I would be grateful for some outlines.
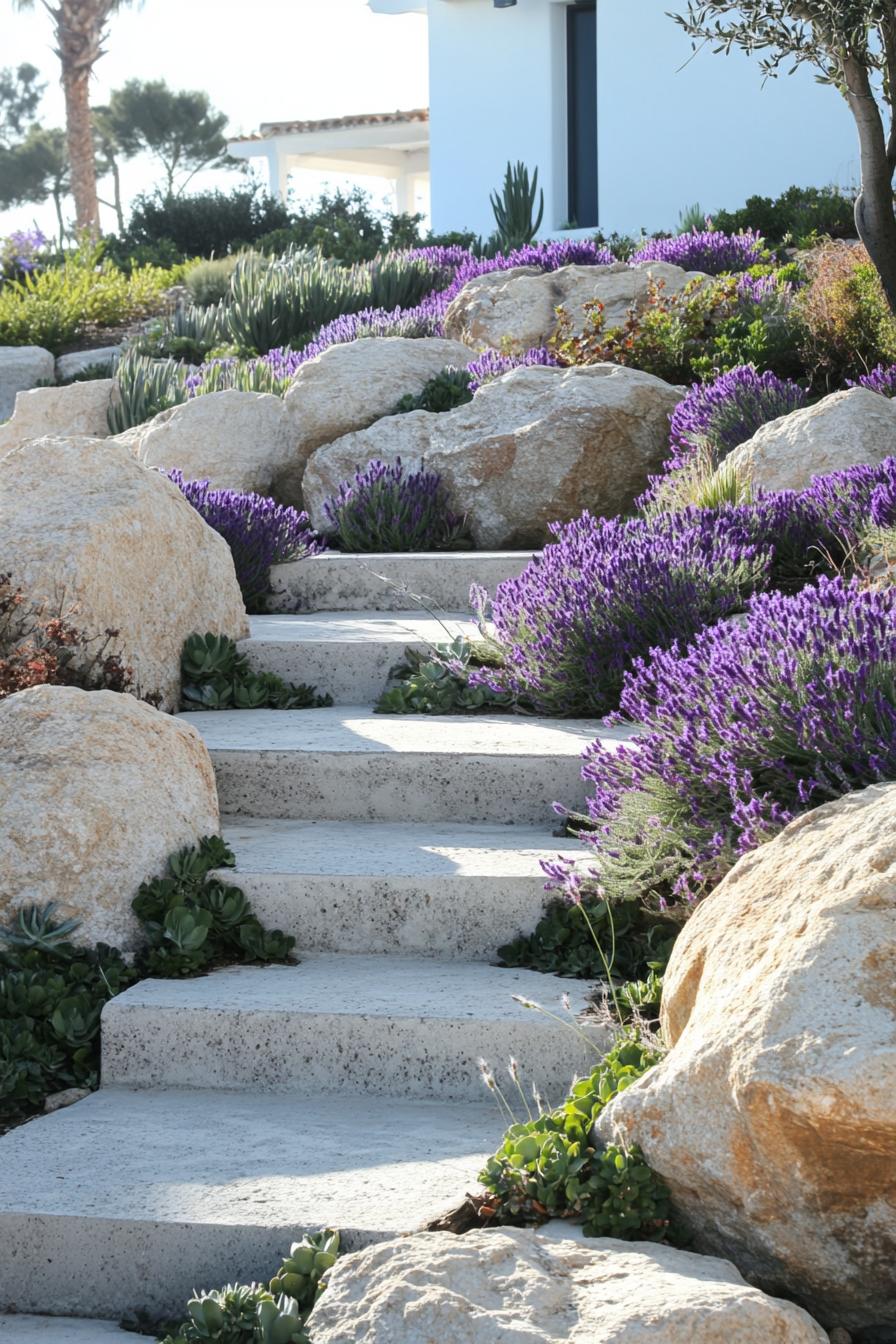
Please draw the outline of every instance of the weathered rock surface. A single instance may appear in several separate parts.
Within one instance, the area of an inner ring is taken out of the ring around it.
[[[747,1285],[730,1263],[648,1243],[628,1243],[610,1239],[580,1240],[541,1235],[529,1229],[475,1231],[462,1236],[441,1232],[420,1234],[372,1246],[338,1261],[310,1321],[315,1344],[528,1344],[827,1344],[824,1332],[798,1307],[769,1297]]]
[[[59,381],[81,375],[85,370],[100,366],[111,368],[121,351],[121,345],[115,345],[74,352],[58,357],[56,361],[56,375]]]
[[[84,436],[102,438],[109,436],[108,417],[114,389],[113,379],[87,381],[62,387],[41,387],[17,393],[13,418],[0,427],[0,457],[30,439],[52,436]]]
[[[140,696],[160,695],[162,707],[173,708],[178,702],[180,654],[184,640],[193,632],[224,633],[237,640],[248,635],[248,625],[230,551],[224,539],[209,528],[176,487],[157,472],[143,469],[126,449],[112,441],[83,438],[46,438],[29,442],[0,459],[0,572],[9,573],[33,603],[46,603],[49,609],[72,611],[71,622],[92,637],[112,628],[119,632],[110,645],[132,669]]]
[[[27,346],[9,347],[0,347],[0,423],[12,416],[17,393],[34,387],[39,383],[53,380],[55,376],[55,360],[50,352],[38,346]]]
[[[802,490],[810,484],[812,477],[842,470],[857,464],[878,465],[883,459],[896,453],[896,402],[864,388],[853,388],[832,394],[813,406],[801,409],[763,425],[751,439],[737,447],[725,460],[725,465],[734,468],[751,482],[753,487],[767,491]]]
[[[622,325],[631,307],[644,308],[651,279],[662,283],[666,294],[679,293],[690,280],[707,278],[700,272],[689,272],[666,262],[643,262],[633,266],[622,263],[605,266],[570,265],[549,273],[526,266],[502,272],[491,272],[470,281],[452,300],[445,317],[445,335],[479,349],[486,347],[522,351],[545,344],[557,328],[557,308],[562,307],[578,333],[587,326],[586,303],[602,302],[606,328]]]
[[[130,906],[141,882],[163,873],[168,854],[220,829],[213,767],[201,737],[190,725],[125,695],[109,691],[89,692],[70,687],[38,686],[0,700],[0,910],[4,923],[20,906],[57,901],[67,917],[77,916],[82,922],[73,939],[90,945],[100,940],[127,949],[135,947],[140,928]]]
[[[405,394],[418,395],[427,381],[447,367],[464,367],[475,353],[464,344],[439,338],[369,337],[331,346],[298,369],[284,402],[289,422],[290,459],[277,478],[277,496],[291,503],[301,500],[301,482],[308,456],[319,446],[372,424],[378,417],[389,415]]]
[[[427,467],[441,473],[455,510],[466,514],[476,546],[486,548],[541,546],[551,521],[572,519],[586,509],[610,516],[628,508],[668,454],[668,415],[681,397],[678,390],[651,375],[613,364],[563,369],[538,366],[516,369],[479,389],[472,402],[445,413],[418,412],[380,419],[369,428],[317,449],[307,465],[303,486],[306,506],[317,526],[324,526],[323,503],[354,470],[376,457],[392,463],[399,456],[407,468]]]
[[[130,448],[143,466],[165,469],[180,468],[186,480],[207,480],[215,488],[270,494],[276,476],[288,459],[290,444],[282,399],[274,395],[229,389],[202,395],[162,412],[137,429],[127,431],[118,440]]]
[[[697,1246],[729,1256],[751,1279],[798,1297],[824,1325],[873,1330],[868,1339],[896,1339],[896,785],[890,783],[851,794],[793,821],[779,836],[742,860],[694,914],[678,940],[665,979],[662,1026],[671,1050],[665,1061],[609,1106],[597,1126],[604,1137],[619,1134],[641,1146],[697,1232]]]

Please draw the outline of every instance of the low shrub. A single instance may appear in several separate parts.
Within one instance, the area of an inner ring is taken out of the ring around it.
[[[187,1319],[167,1334],[161,1344],[197,1344],[201,1341],[216,1340],[226,1344],[311,1344],[304,1325],[316,1301],[327,1285],[326,1275],[335,1263],[339,1253],[340,1234],[329,1228],[295,1242],[267,1287],[258,1284],[228,1285],[221,1290],[199,1293],[187,1303]]]
[[[133,672],[110,647],[119,632],[110,628],[98,635],[87,634],[76,625],[77,606],[50,608],[46,603],[31,603],[21,588],[13,587],[10,575],[0,575],[0,699],[36,685],[66,685],[88,690],[105,689],[136,694]]]
[[[758,546],[746,513],[733,508],[722,514],[696,510],[644,520],[596,519],[587,513],[572,523],[552,527],[555,540],[516,577],[499,584],[490,608],[495,637],[502,651],[503,666],[474,672],[470,680],[506,693],[539,712],[558,715],[603,715],[616,708],[625,673],[653,648],[686,638],[706,624],[740,610],[748,595],[769,581],[771,556]],[[476,595],[481,622],[487,619],[487,595],[480,589]]]
[[[679,926],[646,908],[636,897],[611,904],[591,891],[580,904],[554,897],[531,934],[521,935],[497,950],[502,964],[566,976],[590,979],[604,979],[608,967],[623,991],[627,983],[660,974],[665,970]],[[546,867],[550,876],[565,882],[567,874],[565,867],[556,872],[549,862]]]
[[[752,437],[762,425],[806,405],[808,393],[795,382],[781,379],[769,371],[760,374],[751,365],[737,367],[709,383],[694,385],[670,416],[670,443],[672,454],[665,464],[661,475],[651,478],[649,490],[638,502],[641,509],[679,507],[696,502],[695,496],[706,479],[735,448]]]
[[[859,378],[881,363],[896,363],[896,319],[890,309],[879,277],[864,247],[838,243],[831,243],[812,252],[806,259],[808,283],[794,299],[793,312],[798,325],[800,354],[805,367],[820,390],[837,389],[845,380]]]
[[[415,246],[419,241],[419,216],[397,215],[375,211],[369,194],[358,186],[349,191],[324,192],[316,200],[302,203],[292,215],[289,224],[258,239],[259,249],[270,255],[281,254],[291,248],[313,249],[344,264],[371,260],[384,250]]]
[[[332,538],[342,551],[355,552],[432,551],[449,549],[460,543],[465,519],[452,512],[439,474],[424,469],[406,474],[399,458],[390,466],[376,459],[358,470],[353,477],[340,485],[338,492],[323,503],[323,511],[332,529]]]
[[[790,318],[794,287],[780,272],[758,278],[747,275],[722,277],[712,282],[691,281],[677,294],[667,294],[663,282],[651,281],[643,309],[632,308],[622,326],[607,328],[604,307],[599,301],[586,306],[589,316],[584,330],[576,331],[568,314],[560,312],[558,328],[548,347],[563,366],[611,362],[644,370],[675,384],[709,379],[740,365],[751,364],[761,371],[770,369],[782,376],[800,372],[797,329]]]
[[[624,1035],[588,1077],[575,1083],[561,1107],[509,1126],[501,1146],[479,1175],[491,1198],[481,1214],[509,1220],[539,1223],[556,1216],[583,1222],[586,1235],[639,1240],[667,1240],[670,1234],[669,1191],[646,1164],[638,1148],[625,1149],[613,1144],[602,1147],[594,1140],[593,1127],[602,1110],[616,1096],[659,1062],[660,1054],[634,1031]],[[489,1069],[483,1069],[486,1085],[497,1094],[512,1117],[512,1110]],[[520,1084],[511,1064],[511,1077],[516,1087]]]
[[[226,636],[208,633],[191,635],[184,643],[181,661],[182,685],[182,707],[187,710],[264,709],[290,710],[327,707],[333,703],[331,696],[318,694],[316,688],[303,684],[291,685],[272,673],[253,671],[246,656],[239,653],[236,644]]]
[[[162,193],[138,196],[135,200],[127,229],[120,239],[107,241],[107,247],[114,256],[124,258],[142,249],[173,248],[179,260],[224,255],[251,245],[273,230],[289,226],[291,217],[287,207],[255,186],[238,186],[228,192],[217,190],[175,196]]]
[[[748,199],[743,207],[733,212],[720,210],[713,214],[713,225],[720,231],[731,233],[755,230],[775,244],[790,242],[802,247],[823,236],[839,239],[853,238],[856,233],[854,206],[855,193],[833,186],[819,188],[791,186],[777,198],[754,196]]]
[[[0,288],[0,345],[40,345],[57,355],[91,328],[114,327],[157,312],[164,306],[163,292],[173,283],[172,273],[153,267],[141,267],[128,277],[108,262],[95,263],[92,253],[80,253],[67,259],[62,265],[27,274],[20,281],[10,282]]]
[[[290,935],[264,929],[241,890],[211,876],[213,870],[234,866],[235,858],[222,839],[213,835],[169,857],[167,875],[144,883],[132,903],[145,939],[131,965],[113,948],[100,944],[93,948],[78,947],[68,940],[80,921],[58,918],[56,905],[25,907],[7,929],[0,929],[0,1121],[20,1119],[39,1110],[48,1094],[71,1087],[98,1086],[100,1014],[104,1003],[144,976],[181,976],[199,973],[226,962],[269,962],[289,960],[295,941]]]
[[[321,553],[327,547],[311,526],[308,515],[256,493],[211,489],[208,481],[185,481],[180,470],[174,469],[166,473],[211,528],[224,537],[230,548],[246,609],[250,612],[264,611],[270,588],[270,566]]]
[[[231,279],[239,258],[235,255],[198,261],[188,266],[184,273],[184,282],[195,305],[202,308],[214,306],[224,301],[229,297]]]
[[[713,887],[739,856],[774,836],[796,814],[855,789],[896,777],[896,587],[869,588],[857,580],[823,578],[795,595],[765,594],[752,598],[744,621],[719,623],[695,634],[690,645],[655,651],[627,677],[621,696],[621,715],[642,727],[637,740],[618,754],[596,742],[588,751],[583,774],[592,787],[587,820],[594,830],[583,836],[600,871],[601,892],[610,900],[637,894],[651,905],[682,910]],[[576,901],[589,891],[594,879],[578,869],[557,877]]]
[[[768,256],[763,237],[751,231],[729,234],[716,229],[686,232],[675,237],[650,239],[631,256],[631,264],[646,262],[667,262],[689,271],[700,271],[712,275],[744,271],[767,260]]]

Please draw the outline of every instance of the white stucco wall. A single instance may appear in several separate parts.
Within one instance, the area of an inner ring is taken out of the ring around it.
[[[736,52],[726,56],[705,48],[692,59],[690,39],[664,12],[686,9],[682,0],[598,0],[599,214],[602,229],[629,232],[674,227],[681,209],[697,202],[709,212],[722,207],[736,209],[751,194],[775,196],[791,185],[850,185],[859,178],[855,126],[846,104],[835,90],[816,84],[808,68],[763,84],[757,61]]]
[[[597,0],[600,224],[605,231],[674,228],[680,209],[698,201],[706,210],[737,207],[751,194],[775,195],[790,185],[850,184],[857,178],[857,157],[851,116],[835,91],[815,84],[809,71],[763,85],[757,62],[741,55],[722,56],[705,49],[692,60],[689,40],[665,13],[671,0]],[[560,0],[519,0],[515,8],[495,9],[491,0],[429,0],[432,214],[434,230],[470,228],[487,235],[494,228],[488,193],[498,185],[508,160],[537,165],[546,200],[544,234],[558,229],[566,220],[566,151],[565,4]],[[420,0],[378,0],[378,4],[416,5]]]

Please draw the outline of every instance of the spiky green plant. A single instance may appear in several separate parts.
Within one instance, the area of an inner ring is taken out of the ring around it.
[[[501,194],[496,191],[491,194],[490,200],[496,223],[497,236],[500,247],[504,252],[525,246],[534,240],[542,223],[544,211],[544,192],[538,190],[538,169],[534,170],[530,181],[529,169],[520,160],[515,166],[508,162]],[[538,212],[534,214],[536,198],[538,202]]]

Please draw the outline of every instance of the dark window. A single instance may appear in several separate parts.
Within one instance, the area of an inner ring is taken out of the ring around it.
[[[572,5],[567,11],[568,150],[568,219],[579,227],[592,227],[598,224],[597,133],[597,35],[595,2]]]

